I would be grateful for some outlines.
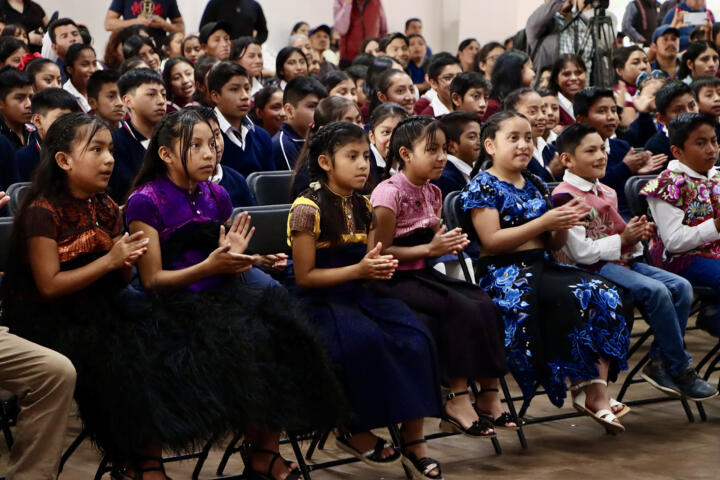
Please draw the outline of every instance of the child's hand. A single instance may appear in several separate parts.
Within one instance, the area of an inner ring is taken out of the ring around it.
[[[667,154],[659,154],[650,157],[645,164],[645,165],[638,169],[635,173],[642,175],[652,173],[660,169],[664,165],[667,160]]]
[[[456,254],[468,246],[470,242],[467,235],[463,233],[461,228],[456,228],[452,230],[448,231],[445,225],[442,225],[435,234],[429,245],[429,257],[434,258],[447,254]]]
[[[626,104],[626,99],[628,95],[627,86],[623,80],[619,80],[617,86],[618,84],[618,89],[613,91],[614,95],[616,104],[620,107],[624,107]]]
[[[645,232],[644,232],[642,240],[645,241],[650,240],[653,236],[655,232],[655,223],[653,222],[647,221],[645,227]],[[647,218],[644,215],[643,218]]]
[[[217,248],[210,254],[206,260],[209,270],[214,274],[236,274],[244,272],[251,269],[257,257],[249,255],[235,253],[231,252],[231,245],[225,245]]]
[[[641,217],[633,217],[628,223],[620,236],[621,240],[621,245],[623,248],[632,246],[643,240],[647,230],[647,218],[643,216]]]
[[[229,245],[231,253],[241,254],[246,250],[255,231],[254,227],[250,228],[251,218],[246,211],[237,216],[226,234],[225,230],[225,226],[221,226],[218,247]]]
[[[623,160],[623,161],[628,167],[632,172],[637,174],[641,168],[642,168],[647,164],[651,157],[651,153],[648,151],[635,152],[632,148],[626,155]]]
[[[6,206],[10,201],[10,198],[4,191],[0,191],[0,208],[2,208]]]
[[[399,262],[391,255],[380,255],[382,248],[382,243],[378,242],[376,246],[366,254],[364,258],[357,264],[360,270],[360,278],[380,280],[390,279],[397,268]]]
[[[566,230],[575,226],[581,225],[585,217],[590,213],[591,208],[588,204],[576,198],[561,207],[554,208],[548,211],[540,217],[545,223],[545,230],[551,231],[562,230]]]
[[[647,88],[646,86],[638,96],[634,98],[633,103],[636,110],[640,113],[646,113],[654,111],[655,107],[655,96],[656,90],[652,88]]]
[[[120,239],[116,241],[112,248],[107,254],[110,264],[111,269],[115,270],[124,267],[131,267],[142,255],[146,253],[149,240],[145,235],[143,231],[139,231],[131,235],[126,232]]]
[[[287,266],[288,256],[283,253],[275,253],[277,254],[260,255],[256,256],[256,260],[255,264],[274,271],[279,272],[283,271]]]

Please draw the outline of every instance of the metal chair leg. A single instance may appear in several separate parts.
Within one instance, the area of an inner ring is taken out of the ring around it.
[[[323,436],[324,432],[320,430],[316,430],[314,434],[305,456],[305,460],[311,460],[315,450]]]
[[[388,429],[393,447],[398,450],[401,449],[403,442],[402,434],[397,424],[392,424],[388,425]],[[403,464],[403,468],[405,475],[408,480],[412,480],[413,478],[412,472]]]
[[[88,434],[84,428],[80,433],[74,440],[71,444],[65,451],[62,456],[58,470],[58,475],[62,472],[65,465],[68,460],[71,456],[77,449],[82,442],[84,441]]]
[[[111,469],[108,466],[108,459],[105,457],[103,457],[99,465],[95,475],[94,480],[102,480],[102,476]]]
[[[500,385],[509,410],[511,415],[519,422],[523,421],[518,415],[514,405],[514,403],[507,384],[504,377],[500,377],[498,380]],[[527,441],[524,434],[523,427],[520,423],[518,426],[517,434],[522,448],[527,450],[528,446]]]
[[[215,440],[216,439],[212,439],[204,446],[198,457],[198,460],[194,468],[192,475],[192,480],[198,480],[200,473],[207,458],[210,450]]]
[[[243,434],[239,433],[234,435],[232,439],[228,445],[225,451],[217,468],[216,474],[219,476],[223,476],[224,470],[231,455],[235,452],[235,448],[242,435]]]
[[[626,392],[629,387],[633,382],[635,376],[647,363],[650,358],[649,353],[646,353],[642,358],[628,374],[619,392],[617,397],[617,401],[622,402]]]
[[[304,480],[311,480],[310,469],[305,461],[303,456],[302,451],[295,435],[288,433],[288,438],[294,453],[301,473]]]

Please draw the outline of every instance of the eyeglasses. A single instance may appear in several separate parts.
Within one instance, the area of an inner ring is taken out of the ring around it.
[[[653,79],[657,79],[668,78],[668,75],[663,71],[658,69],[654,69],[649,73],[645,72],[641,72],[639,76],[637,77],[636,82],[636,87],[638,88],[645,82]]]

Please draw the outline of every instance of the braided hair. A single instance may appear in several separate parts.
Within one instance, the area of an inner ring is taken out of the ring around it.
[[[384,174],[385,177],[389,177],[392,166],[397,164],[397,171],[404,169],[405,163],[399,152],[402,147],[412,149],[414,144],[424,137],[428,146],[435,143],[436,135],[438,131],[444,132],[447,138],[445,126],[439,121],[431,117],[425,116],[411,116],[401,121],[395,128],[391,136]]]

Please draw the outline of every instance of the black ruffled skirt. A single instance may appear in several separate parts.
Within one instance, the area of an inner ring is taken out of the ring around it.
[[[85,427],[101,451],[113,461],[131,461],[142,455],[146,446],[157,445],[178,453],[196,449],[208,441],[221,439],[229,433],[242,431],[252,424],[287,431],[301,431],[322,427],[331,427],[345,420],[345,401],[329,361],[308,327],[304,316],[286,290],[279,288],[260,290],[249,289],[238,282],[220,290],[197,293],[180,292],[148,297],[110,278],[105,278],[79,293],[53,302],[14,301],[4,306],[4,320],[15,333],[54,349],[69,357],[77,369],[78,377],[75,395]]]

